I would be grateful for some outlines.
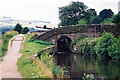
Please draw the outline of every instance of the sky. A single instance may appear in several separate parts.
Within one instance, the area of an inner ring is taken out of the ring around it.
[[[118,3],[120,0],[0,0],[0,17],[6,16],[11,17],[15,19],[24,20],[37,20],[48,21],[52,23],[59,23],[60,20],[59,19],[58,7],[61,7],[67,5],[72,1],[76,1],[83,2],[86,6],[87,4],[88,8],[92,8],[96,10],[98,14],[101,10],[106,9],[112,9],[112,10],[115,14],[118,13]]]

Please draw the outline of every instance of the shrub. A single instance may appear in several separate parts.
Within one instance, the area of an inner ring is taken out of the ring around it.
[[[87,55],[89,54],[90,50],[90,48],[87,41],[86,41],[83,47],[83,53]]]
[[[96,42],[95,38],[89,37],[85,37],[87,38],[83,38],[79,40],[79,43],[78,40],[76,44],[77,48],[77,53],[87,55],[91,55],[92,53],[92,55],[96,54],[95,49]]]
[[[113,58],[116,59],[120,59],[120,35],[118,39],[116,38],[114,38],[113,43],[114,44],[110,44],[112,45],[108,47],[108,55]]]
[[[116,39],[118,38],[115,38],[113,34],[105,32],[104,32],[101,37],[98,38],[96,47],[96,51],[98,55],[102,58],[107,58],[112,57],[110,58],[120,59],[120,50],[118,46],[119,46],[119,40]]]

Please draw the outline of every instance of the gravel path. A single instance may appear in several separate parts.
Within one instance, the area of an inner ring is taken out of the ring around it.
[[[23,54],[20,54],[19,51],[21,46],[22,38],[25,36],[21,34],[16,36],[15,36],[9,41],[8,50],[7,54],[3,57],[3,60],[0,64],[0,69],[2,69],[0,73],[1,74],[2,72],[2,75],[0,75],[0,78],[21,78],[20,74],[17,70],[17,62],[18,58]],[[11,44],[11,40],[14,39],[13,44],[12,42],[12,46],[10,46]]]

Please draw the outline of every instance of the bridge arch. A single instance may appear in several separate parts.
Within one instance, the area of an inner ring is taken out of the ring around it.
[[[72,42],[71,38],[70,38],[66,35],[61,35],[61,36],[57,41],[58,52],[64,52],[62,51],[66,52],[70,52],[71,50],[70,51],[71,42]]]

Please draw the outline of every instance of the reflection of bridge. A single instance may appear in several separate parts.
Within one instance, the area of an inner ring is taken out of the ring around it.
[[[97,25],[92,24],[94,25],[90,25],[76,26],[71,26],[56,28],[51,30],[43,34],[39,35],[36,39],[43,40],[44,41],[57,42],[55,41],[59,39],[61,35],[66,35],[72,39],[72,41],[73,41],[79,38],[81,36],[79,35],[90,36],[99,37],[103,31],[108,29],[109,27],[110,29],[115,26],[109,25],[101,25],[95,24]]]

